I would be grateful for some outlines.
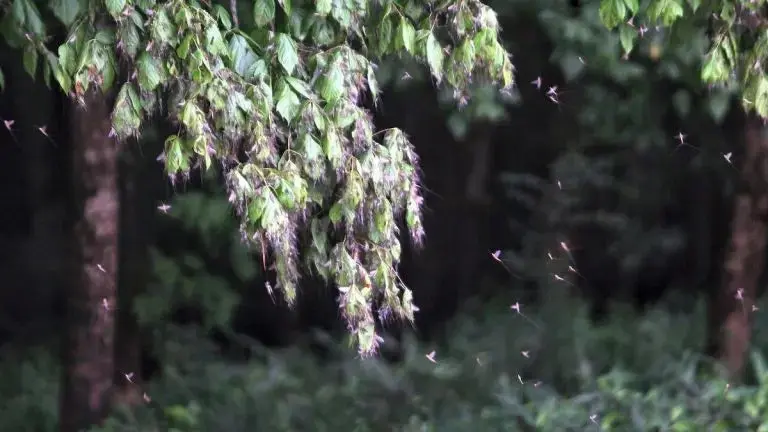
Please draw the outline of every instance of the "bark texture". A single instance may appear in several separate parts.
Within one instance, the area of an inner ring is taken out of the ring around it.
[[[766,223],[768,216],[768,139],[762,122],[753,118],[748,122],[745,138],[745,146],[740,169],[742,185],[735,198],[730,240],[725,258],[724,269],[724,278],[720,288],[710,303],[711,336],[710,348],[723,365],[732,380],[741,378],[747,356],[751,333],[751,318],[759,281],[764,267],[766,240]]]
[[[64,342],[64,373],[61,397],[60,432],[78,432],[100,422],[107,413],[111,396],[114,370],[114,327],[115,323],[119,201],[117,160],[118,152],[117,143],[109,135],[111,129],[110,112],[111,100],[100,92],[92,91],[85,95],[85,107],[73,106],[70,111],[74,200],[77,204],[72,239],[73,283],[67,296],[66,336]]]

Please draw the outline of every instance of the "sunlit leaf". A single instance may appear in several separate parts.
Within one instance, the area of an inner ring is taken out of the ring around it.
[[[49,7],[59,21],[66,26],[71,26],[80,13],[84,10],[84,0],[51,0],[49,3]]]
[[[439,83],[441,81],[443,70],[444,55],[442,47],[435,37],[433,33],[430,33],[426,40],[426,57],[432,74]]]
[[[627,11],[627,7],[624,2],[626,0],[601,0],[599,11],[599,15],[602,22],[610,29],[614,28],[624,21]]]
[[[330,67],[330,69],[321,80],[320,89],[320,95],[327,101],[331,103],[336,102],[344,93],[344,75],[338,62],[334,62]]]
[[[145,52],[139,56],[137,63],[137,68],[139,84],[142,90],[147,91],[153,90],[164,81],[164,75],[161,63],[154,58],[149,53]]]
[[[405,49],[409,53],[413,54],[415,50],[415,41],[416,33],[414,28],[407,18],[401,16],[397,31],[397,35],[395,42],[396,49]]]
[[[326,16],[330,13],[332,5],[332,0],[317,0],[315,3],[316,11],[319,16]]]
[[[107,11],[112,17],[117,18],[121,15],[127,4],[127,0],[106,0],[105,3]]]
[[[278,61],[289,75],[293,73],[299,61],[296,45],[292,38],[288,35],[283,33],[276,34],[276,48]]]
[[[273,21],[275,17],[276,7],[275,0],[254,0],[253,12],[255,24],[260,27],[264,27],[265,26]]]
[[[300,106],[300,101],[297,95],[285,81],[282,81],[278,86],[275,94],[276,100],[276,110],[286,121],[290,122],[297,116]]]

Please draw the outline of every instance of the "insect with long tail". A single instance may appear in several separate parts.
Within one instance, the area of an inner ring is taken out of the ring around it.
[[[15,143],[18,145],[19,143],[14,132],[13,127],[15,120],[6,120],[2,119],[3,122],[5,127],[8,131]]]
[[[501,258],[501,250],[496,250],[495,252],[491,253],[491,257],[505,268],[505,270],[516,278],[522,280],[522,278],[510,269],[506,264]]]

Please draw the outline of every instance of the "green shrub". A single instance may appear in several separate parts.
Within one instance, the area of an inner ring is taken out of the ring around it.
[[[359,359],[346,349],[338,348],[333,360],[321,362],[299,347],[280,352],[257,351],[251,363],[234,364],[217,357],[214,346],[187,332],[170,340],[162,378],[147,387],[153,402],[130,411],[116,412],[98,431],[273,431],[368,431],[391,430],[416,431],[505,431],[528,430],[555,431],[700,431],[768,431],[768,374],[757,344],[750,364],[756,382],[737,388],[716,377],[708,360],[696,354],[702,348],[704,315],[700,304],[693,313],[674,313],[657,309],[640,317],[620,308],[604,325],[592,326],[580,305],[572,305],[566,315],[557,305],[525,313],[534,323],[498,302],[480,314],[468,313],[447,329],[450,336],[443,346],[424,346],[408,339],[402,344],[403,360],[393,364],[377,359]],[[4,386],[0,388],[1,430],[55,430],[57,366],[51,357],[36,351],[20,361],[18,355],[0,364]],[[755,341],[762,343],[762,331],[756,328]],[[426,355],[435,349],[434,364]]]

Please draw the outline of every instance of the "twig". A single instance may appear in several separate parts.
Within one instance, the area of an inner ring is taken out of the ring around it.
[[[233,22],[235,28],[239,28],[239,20],[237,10],[237,0],[230,0],[229,4]]]

